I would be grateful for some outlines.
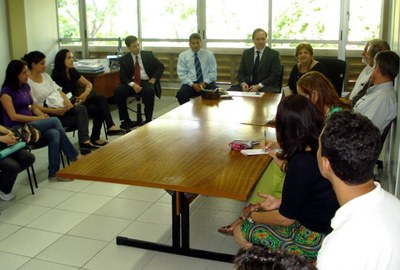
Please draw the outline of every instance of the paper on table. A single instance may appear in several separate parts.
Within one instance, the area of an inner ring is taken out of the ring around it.
[[[233,91],[228,91],[228,92],[230,96],[245,97],[255,97],[259,98],[263,96],[264,94],[264,92],[249,92]]]
[[[243,155],[247,156],[258,155],[263,155],[268,154],[272,152],[279,152],[283,151],[280,149],[275,149],[267,150],[267,151],[264,149],[245,149],[240,151]]]

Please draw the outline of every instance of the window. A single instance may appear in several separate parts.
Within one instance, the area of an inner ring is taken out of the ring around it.
[[[91,41],[88,45],[115,45],[115,39],[121,37],[137,33],[138,26],[137,19],[137,5],[136,1],[126,0],[86,0],[87,36]],[[114,41],[106,41],[111,38]]]
[[[204,38],[205,46],[211,48],[243,48],[251,45],[251,35],[253,30],[260,27],[266,30],[269,36],[268,44],[275,48],[292,48],[301,41],[309,41],[316,48],[334,49],[343,53],[345,49],[361,49],[367,40],[380,37],[381,27],[381,21],[380,17],[383,0],[345,0],[337,1],[315,0],[248,0],[245,5],[242,0],[166,0],[162,1],[150,0],[57,0],[60,45],[90,46],[89,50],[95,50],[99,46],[113,46],[114,52],[118,42],[119,37],[123,38],[130,34],[137,35],[142,42],[143,47],[187,47],[187,40],[190,34],[198,31]],[[341,29],[348,27],[348,32]],[[348,17],[349,21],[344,22]]]
[[[306,1],[294,0],[273,0],[272,29],[272,38],[276,44],[280,44],[280,47],[294,47],[300,42],[306,40],[311,42],[315,41],[325,47],[333,47],[337,48],[337,43],[339,38],[340,12],[340,1],[310,0]],[[291,43],[284,42],[292,39]],[[320,18],[328,18],[322,20]]]
[[[238,40],[251,40],[253,30],[257,28],[262,28],[267,31],[268,29],[268,14],[269,12],[268,1],[262,0],[252,0],[243,5],[243,0],[225,0],[215,1],[209,0],[207,3],[205,15],[207,34],[206,33],[207,43],[207,47],[235,47],[242,48],[248,45],[249,42],[238,42]]]
[[[62,40],[61,43],[67,44],[82,45],[81,41],[80,30],[79,7],[78,0],[58,0],[57,3],[58,18],[59,36]]]
[[[164,1],[150,0],[141,1],[141,10],[142,18],[141,22],[142,32],[142,39],[144,45],[151,46],[187,46],[188,42],[188,38],[190,34],[197,31],[197,4],[196,0],[166,0]]]

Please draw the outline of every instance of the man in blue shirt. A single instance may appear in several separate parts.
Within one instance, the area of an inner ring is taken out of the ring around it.
[[[177,100],[181,105],[189,101],[193,97],[201,95],[201,89],[214,89],[218,87],[215,83],[217,76],[217,66],[215,58],[212,52],[201,48],[201,38],[199,34],[195,33],[190,35],[189,42],[190,49],[180,53],[177,65],[177,73],[182,85],[176,95]]]

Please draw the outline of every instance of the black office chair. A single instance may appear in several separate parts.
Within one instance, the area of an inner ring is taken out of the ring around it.
[[[135,94],[131,100],[128,99],[128,105],[132,103],[134,101],[136,101],[136,110],[133,109],[128,106],[127,109],[133,112],[136,113],[136,125],[139,126],[143,125],[143,117],[141,102],[141,98],[140,96]]]
[[[381,152],[385,142],[388,134],[391,129],[392,126],[396,120],[396,118],[394,118],[384,129],[381,135],[381,143],[380,152]],[[378,170],[382,170],[383,168],[383,161],[378,159],[376,162],[376,164],[378,168]]]
[[[316,57],[315,60],[319,61],[323,66],[325,71],[325,75],[330,79],[332,83],[335,87],[340,98],[342,94],[344,80],[346,76],[347,69],[347,65],[346,61],[340,59],[328,57]]]
[[[279,79],[279,93],[283,92],[282,91],[283,84],[284,70],[284,65],[281,65],[281,73]]]

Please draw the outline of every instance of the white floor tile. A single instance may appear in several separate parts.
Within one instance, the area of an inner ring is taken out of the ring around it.
[[[68,211],[57,209],[52,209],[38,218],[25,226],[28,227],[42,230],[47,231],[55,232],[64,234],[73,228],[80,223],[90,215],[88,214]]]
[[[85,180],[81,180],[75,179],[74,181],[68,182],[55,182],[50,183],[46,186],[47,188],[56,189],[66,190],[71,191],[78,192],[82,190],[92,183],[92,181]]]
[[[0,263],[1,269],[8,270],[20,269],[18,268],[20,267],[30,259],[29,257],[21,256],[3,252],[0,252]]]
[[[243,202],[236,200],[224,198],[218,198],[214,197],[204,196],[204,199],[199,206],[199,208],[210,209],[214,210],[229,211],[237,213],[242,211],[242,209],[248,204],[245,202]]]
[[[131,222],[131,221],[124,219],[91,215],[91,216],[87,218],[67,233],[68,235],[72,235],[87,238],[105,241],[110,241],[116,238]]]
[[[241,212],[236,213],[230,212],[219,211],[207,209],[198,208],[193,210],[190,217],[190,224],[191,228],[202,231],[209,231],[207,230],[217,231],[218,228],[222,226],[227,225],[239,217]]]
[[[48,232],[27,228],[22,228],[7,238],[0,242],[0,250],[3,251],[19,255],[22,255],[32,257],[36,255],[40,252],[46,248],[60,237],[63,235],[55,233]]]
[[[234,265],[231,263],[227,263],[214,261],[210,261],[209,265],[204,269],[207,270],[230,270],[234,269]]]
[[[74,267],[60,264],[51,262],[34,259],[31,260],[25,264],[20,268],[17,270],[76,270],[81,269],[78,267]]]
[[[15,204],[2,211],[1,215],[0,216],[0,222],[3,222],[23,226],[31,222],[35,219],[42,215],[46,212],[50,210],[50,208],[38,206],[30,205],[19,203],[15,203]]]
[[[149,262],[154,255],[154,252],[142,249],[138,249],[136,248],[116,245],[115,243],[109,243],[106,248],[102,250],[84,266],[85,269],[96,270],[108,270],[112,269],[119,270],[140,270],[144,268]]]
[[[161,204],[162,203],[158,203],[154,204],[150,207],[141,215],[137,218],[137,221],[150,223],[161,224],[165,224],[169,225],[172,224],[172,219],[171,221],[172,216],[172,212],[171,205]]]
[[[117,235],[135,239],[171,245],[171,196],[162,189],[129,186],[81,180],[65,183],[50,183],[47,179],[47,147],[33,152],[36,156],[35,169],[39,186],[35,195],[31,195],[26,172],[20,172],[13,190],[18,198],[11,202],[0,202],[0,269],[39,270],[92,270],[113,269],[118,270],[187,269],[217,270],[233,269],[232,264],[199,259],[117,245],[115,239]],[[236,254],[238,247],[233,238],[219,234],[216,229],[220,226],[228,224],[239,215],[245,204],[237,201],[203,196],[198,196],[190,205],[191,247],[231,254]],[[156,99],[154,117],[159,116],[172,108],[179,106],[174,97],[164,97],[160,100]],[[115,105],[111,105],[113,119],[118,120],[118,113]],[[68,133],[71,142],[77,147],[77,138]],[[118,136],[109,137],[109,141],[117,140]]]
[[[171,225],[157,224],[153,224],[138,222],[134,222],[125,229],[125,230],[121,232],[119,236],[140,240],[158,243],[171,245],[172,241],[171,242],[172,234],[172,229]]]
[[[35,205],[49,207],[53,207],[57,205],[75,194],[75,193],[70,191],[51,189],[45,188],[41,188],[36,191],[34,196],[30,196],[23,199],[21,202],[30,204]]]
[[[159,269],[168,270],[186,269],[195,270],[204,270],[210,262],[207,260],[194,258],[183,256],[168,254],[161,253],[157,253],[152,259],[146,266],[143,270],[161,270]]]
[[[70,236],[65,235],[59,239],[46,249],[36,256],[36,258],[57,263],[65,264],[65,265],[81,267],[97,254],[99,251],[107,245],[107,242]]]
[[[123,192],[117,196],[121,198],[122,198],[138,200],[146,201],[155,202],[161,198],[165,193],[165,191],[160,189],[143,187],[135,186],[131,186]]]
[[[118,198],[114,198],[95,212],[96,215],[100,215],[125,219],[134,220],[151,206],[152,203],[150,202],[141,201],[128,199]]]
[[[94,181],[80,192],[84,193],[88,193],[100,195],[112,196],[116,196],[125,190],[130,186],[128,185],[118,184],[112,183],[114,184],[109,183],[101,182]]]
[[[15,225],[0,223],[0,241],[2,241],[4,239],[17,231],[23,227]]]
[[[77,193],[77,194],[71,197],[60,204],[55,208],[61,209],[79,212],[92,214],[105,204],[112,199],[112,197],[102,196],[89,194]]]

